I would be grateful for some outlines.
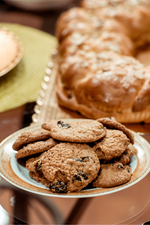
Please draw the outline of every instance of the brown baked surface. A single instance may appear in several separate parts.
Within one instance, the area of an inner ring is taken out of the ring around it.
[[[150,41],[150,5],[149,1],[143,0],[121,0],[117,1],[113,0],[100,0],[88,1],[82,0],[81,7],[72,8],[61,15],[56,24],[56,35],[58,39],[58,63],[59,65],[57,73],[56,86],[57,97],[59,105],[80,113],[85,117],[97,119],[97,118],[114,116],[118,122],[125,123],[150,122],[150,67],[145,66],[135,59],[136,54],[147,46]]]
[[[48,189],[50,185],[50,181],[45,178],[42,173],[41,173],[30,171],[29,174],[30,177],[36,181],[43,184],[44,185],[45,185]]]
[[[62,120],[51,120],[42,124],[42,128],[48,130],[53,138],[60,141],[77,142],[85,142],[85,143],[89,142],[93,142],[98,140],[102,138],[106,135],[106,130],[104,126],[98,121],[94,120],[89,120],[88,122],[83,120],[75,121],[69,121],[65,122]]]
[[[30,156],[32,156],[36,154],[44,152],[55,146],[57,144],[54,140],[53,138],[49,138],[49,139],[41,141],[34,142],[30,143],[25,146],[22,147],[24,148],[19,149],[15,156],[15,158],[19,159],[24,158]]]
[[[85,188],[87,189],[92,188],[92,181],[93,183],[93,187],[110,187],[123,184],[131,180],[132,172],[130,166],[131,155],[137,155],[137,151],[134,146],[134,139],[133,132],[125,129],[123,125],[119,123],[113,118],[100,118],[102,119],[92,120],[50,120],[41,124],[41,129],[28,132],[24,132],[16,139],[14,143],[21,143],[21,148],[15,153],[15,158],[26,161],[26,168],[29,172],[29,176],[33,179],[49,188],[51,192],[58,193],[65,193],[69,192],[80,191]],[[49,138],[46,136],[47,134],[52,136]]]
[[[117,163],[109,164],[101,164],[101,168],[100,169],[99,174],[93,183],[93,187],[112,187],[123,184],[129,181],[130,181],[132,174],[131,168],[127,165],[124,166],[122,163],[118,162]]]
[[[37,157],[35,157],[29,158],[26,162],[26,169],[33,172],[41,172],[41,168],[43,157],[44,159],[45,152],[41,154]]]
[[[61,181],[63,185],[63,189],[65,186],[66,192],[79,191],[85,187],[96,178],[97,175],[100,168],[100,165],[99,160],[96,154],[89,146],[85,144],[73,143],[60,143],[48,151],[44,157],[42,161],[42,171],[45,177],[52,183],[51,186],[51,191],[56,192],[61,192],[61,190],[58,190],[57,184],[58,185]]]
[[[129,144],[129,140],[125,134],[121,131],[119,130],[107,129],[107,131],[106,135],[102,140],[98,141],[96,145],[93,148],[96,153],[97,154],[99,159],[104,159],[109,160],[113,158],[121,156],[122,154],[127,148]]]
[[[51,137],[50,132],[44,129],[39,129],[34,131],[28,132],[24,132],[20,134],[22,135],[18,136],[18,137],[15,141],[12,147],[13,147],[14,150],[20,150],[18,149],[22,148],[22,146],[26,145],[31,142],[31,143],[37,141],[39,141],[50,138]]]
[[[126,134],[126,135],[130,140],[133,145],[134,143],[134,136],[130,129],[129,129],[125,126],[122,124],[118,122],[113,118],[101,118],[96,120],[98,121],[103,124],[103,125],[109,129],[109,128],[112,129],[116,129],[120,130],[124,133]]]

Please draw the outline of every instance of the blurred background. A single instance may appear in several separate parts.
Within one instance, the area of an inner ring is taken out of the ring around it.
[[[30,22],[30,26],[35,27],[42,29],[42,30],[54,35],[55,31],[55,23],[59,15],[64,11],[70,8],[71,7],[76,6],[79,4],[80,0],[23,0],[3,0],[5,1],[0,0],[0,22],[6,22],[17,23],[18,21],[18,17],[20,17],[19,22],[24,25],[29,25],[29,20]]]
[[[55,37],[55,25],[57,20],[61,13],[72,7],[80,5],[80,0],[4,0],[0,0],[0,23],[2,26],[6,26],[16,32],[20,37],[24,45],[24,56],[23,61],[25,64],[22,63],[12,71],[4,76],[0,77],[0,142],[16,131],[31,124],[35,106],[41,87],[41,83],[45,74],[44,71],[46,67],[47,60],[50,56],[51,50],[56,42]],[[150,198],[149,185],[143,185],[150,183],[148,175],[143,181],[137,184],[136,189],[132,187],[116,194],[112,194],[105,196],[97,197],[89,199],[84,199],[78,202],[78,199],[48,198],[40,198],[40,196],[31,196],[26,193],[19,192],[12,188],[2,180],[0,182],[1,187],[0,192],[0,225],[15,224],[19,224],[20,222],[10,220],[9,216],[14,214],[18,217],[23,214],[24,220],[29,222],[23,222],[20,224],[52,224],[54,223],[53,216],[57,217],[56,223],[59,224],[63,217],[67,219],[76,202],[77,204],[74,213],[77,213],[72,223],[85,224],[141,224],[146,221],[150,220]],[[32,50],[34,43],[34,35],[37,35],[41,46],[40,51],[36,45],[33,53]],[[25,85],[24,77],[29,80],[31,84],[29,88],[28,82],[25,88],[25,96],[21,84]],[[23,96],[20,102],[16,100],[19,95]],[[144,124],[144,130],[149,131],[149,127]],[[22,94],[16,92],[16,88],[23,92]],[[39,69],[39,62],[43,62],[41,66]],[[77,211],[81,206],[81,212]],[[44,51],[40,52],[43,47]],[[40,73],[36,72],[40,69]],[[15,102],[19,102],[18,106]],[[17,203],[15,206],[15,199]],[[23,66],[26,65],[27,69]],[[15,96],[13,100],[12,96]]]

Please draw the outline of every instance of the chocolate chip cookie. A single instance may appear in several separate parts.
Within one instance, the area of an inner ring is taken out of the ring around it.
[[[74,121],[68,120],[67,122],[63,121],[52,120],[48,122],[42,124],[42,128],[50,131],[51,135],[54,139],[62,141],[75,142],[86,142],[84,143],[96,141],[100,139],[105,136],[106,132],[106,130],[104,126],[102,124],[95,120],[88,120]]]
[[[42,140],[47,139],[51,137],[50,134],[50,132],[44,129],[38,129],[38,130],[27,132],[20,133],[22,134],[17,138],[12,147],[13,147],[14,150],[18,150],[23,146],[29,143]]]
[[[124,166],[122,163],[116,162],[118,163],[110,164],[101,164],[101,167],[98,175],[96,179],[92,182],[93,187],[101,187],[105,188],[112,187],[123,184],[131,180],[132,173],[131,168],[127,165]]]
[[[44,177],[50,181],[51,182],[50,186],[50,190],[53,192],[59,192],[57,193],[66,192],[70,192],[79,191],[88,185],[92,180],[96,178],[97,175],[100,168],[100,165],[99,160],[96,154],[87,144],[67,143],[61,143],[59,144],[58,144],[54,147],[46,152],[42,161],[42,170]]]

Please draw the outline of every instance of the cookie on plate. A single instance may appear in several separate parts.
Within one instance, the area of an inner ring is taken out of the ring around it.
[[[89,142],[93,142],[98,140],[105,136],[106,132],[106,130],[104,126],[102,124],[95,120],[88,120],[74,121],[68,120],[67,122],[54,120],[51,120],[47,122],[42,124],[42,128],[50,131],[51,135],[54,139],[62,141],[75,142],[85,142],[85,143]]]
[[[122,163],[116,162],[118,163],[106,164],[101,164],[101,167],[98,175],[96,179],[92,182],[93,187],[103,187],[105,188],[110,187],[114,187],[125,183],[131,180],[132,173],[131,168],[127,165],[124,166]]]
[[[124,165],[128,164],[129,162],[130,164],[130,158],[132,155],[136,155],[137,153],[137,149],[130,143],[127,147],[127,148],[120,157],[113,158],[110,160],[101,160],[102,163],[112,163],[119,162],[123,164]]]
[[[39,141],[32,143],[27,144],[27,146],[25,146],[21,149],[15,154],[15,158],[18,159],[24,158],[32,155],[36,155],[35,154],[44,152],[55,146],[57,143],[53,138],[49,138],[49,139],[43,141]]]
[[[38,129],[38,130],[27,132],[22,132],[21,134],[16,140],[13,144],[13,146],[12,146],[14,150],[18,150],[23,146],[31,142],[39,141],[42,140],[50,138],[51,136],[49,131],[42,129]]]
[[[134,136],[132,132],[122,124],[116,121],[115,118],[111,117],[107,117],[105,118],[101,118],[96,120],[98,121],[103,124],[103,125],[109,129],[115,129],[120,130],[124,133],[125,133],[128,138],[129,138],[131,143],[134,144]]]
[[[49,188],[50,184],[50,181],[47,180],[42,173],[41,173],[30,171],[29,174],[30,177],[36,181],[43,184],[44,185]]]
[[[41,168],[42,164],[42,161],[44,157],[45,152],[41,154],[39,155],[41,156],[29,158],[26,162],[26,167],[29,171],[36,172],[42,172]]]
[[[132,155],[136,155],[137,153],[137,149],[130,143],[127,148],[123,153],[119,160],[119,162],[123,164],[124,165],[130,162],[130,158]],[[114,160],[114,162],[117,162],[117,160]]]
[[[122,131],[118,130],[111,129],[107,129],[107,131],[106,135],[103,139],[98,142],[97,143],[93,148],[93,149],[97,155],[99,159],[111,160],[113,158],[121,156],[122,154],[127,148],[129,144],[130,143],[128,138],[127,137]]]
[[[44,177],[45,177],[51,182],[50,186],[50,190],[53,192],[70,192],[79,191],[85,187],[95,179],[97,175],[100,168],[100,165],[99,160],[96,154],[87,144],[67,143],[61,143],[59,144],[58,144],[54,147],[46,152],[42,161],[42,170]]]

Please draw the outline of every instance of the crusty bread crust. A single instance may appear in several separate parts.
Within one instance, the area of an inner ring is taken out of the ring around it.
[[[149,35],[150,29],[150,4],[145,0],[138,0],[133,2],[132,0],[120,1],[109,0],[103,1],[94,0],[94,9],[90,2],[82,0],[81,8],[73,8],[62,14],[58,20],[56,27],[56,34],[59,42],[58,51],[58,64],[59,64],[56,82],[56,90],[59,105],[63,106],[79,113],[88,118],[115,117],[118,122],[127,123],[150,122],[150,67],[146,67],[134,58],[134,54],[138,51],[150,41]]]
[[[69,109],[73,111],[77,111],[81,114],[87,118],[92,118],[94,119],[106,117],[115,117],[118,122],[123,123],[139,123],[141,122],[150,123],[150,106],[141,112],[132,112],[131,110],[127,110],[123,112],[106,112],[99,110],[98,110],[95,108],[87,107],[86,105],[82,105],[77,102],[75,98],[70,98],[72,99],[67,98],[61,90],[57,88],[57,98],[60,106],[62,106]]]

